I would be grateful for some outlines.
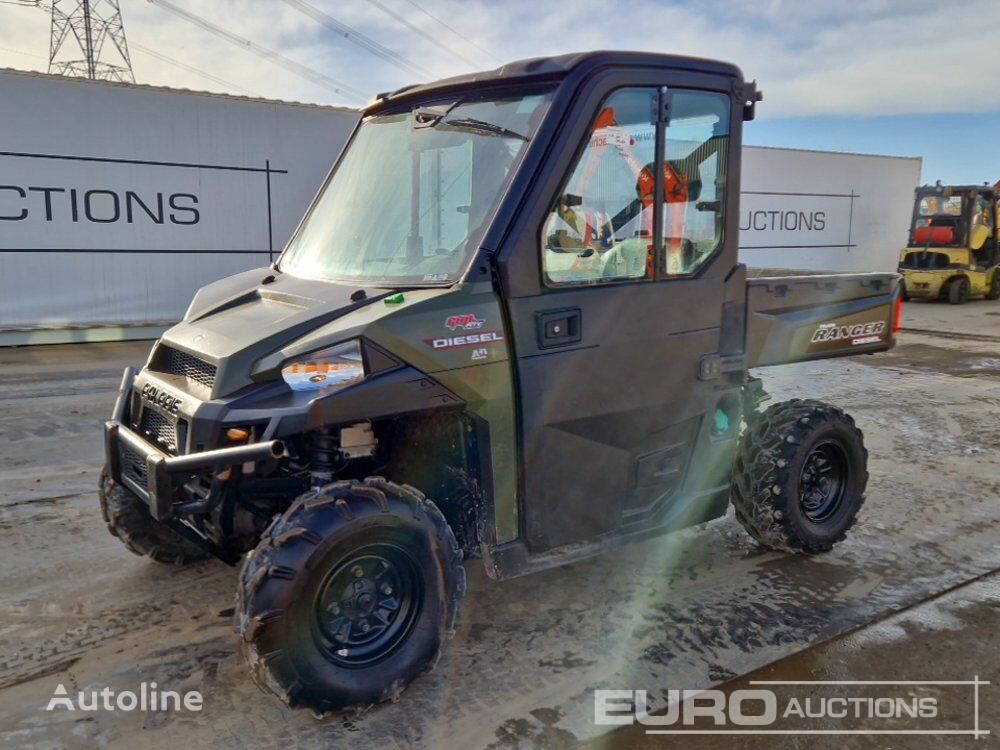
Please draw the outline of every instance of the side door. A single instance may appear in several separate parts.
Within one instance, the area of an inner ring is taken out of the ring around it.
[[[717,498],[721,473],[695,461],[696,447],[735,435],[735,424],[720,431],[715,414],[728,394],[702,369],[728,345],[722,332],[724,312],[742,305],[743,276],[736,273],[735,198],[726,185],[739,183],[727,168],[739,140],[729,77],[697,76],[687,84],[662,71],[634,84],[609,78],[578,102],[576,136],[553,150],[548,194],[501,261],[519,396],[522,532],[532,553],[591,539],[623,527],[661,525],[679,513],[689,515],[703,495]]]

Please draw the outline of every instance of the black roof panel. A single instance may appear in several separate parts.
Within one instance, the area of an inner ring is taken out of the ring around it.
[[[987,184],[971,185],[947,185],[943,184],[939,186],[935,185],[923,185],[916,188],[916,192],[921,194],[936,195],[942,194],[945,190],[949,190],[953,193],[966,193],[970,192],[987,193],[997,192],[998,188],[994,185]]]
[[[388,103],[437,91],[477,84],[489,84],[563,78],[571,71],[578,68],[594,69],[606,66],[655,67],[673,68],[733,76],[743,81],[743,74],[739,67],[729,63],[707,59],[656,53],[607,50],[573,53],[549,57],[540,57],[520,60],[505,64],[495,69],[464,74],[423,84],[409,86],[379,95],[366,111],[378,110]]]

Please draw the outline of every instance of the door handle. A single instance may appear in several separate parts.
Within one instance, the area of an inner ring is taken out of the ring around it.
[[[582,338],[582,314],[579,307],[536,312],[536,323],[539,349],[545,349],[565,346],[580,342]]]

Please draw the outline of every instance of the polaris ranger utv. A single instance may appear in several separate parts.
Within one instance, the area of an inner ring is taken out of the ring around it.
[[[894,273],[748,279],[737,257],[741,130],[761,96],[736,67],[725,63],[654,54],[599,52],[525,61],[380,96],[371,105],[277,263],[210,284],[197,293],[182,322],[162,335],[142,370],[127,369],[106,435],[107,463],[99,494],[108,528],[134,552],[176,564],[211,555],[235,565],[241,561],[236,620],[254,680],[289,704],[321,712],[388,699],[434,665],[466,588],[463,558],[480,557],[492,579],[508,579],[723,515],[730,501],[748,532],[767,547],[818,554],[843,538],[863,503],[867,458],[860,431],[842,410],[808,399],[757,408],[763,394],[748,367],[887,350],[893,343],[899,279]]]

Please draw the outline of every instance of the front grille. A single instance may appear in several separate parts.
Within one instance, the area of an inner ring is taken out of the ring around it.
[[[150,368],[154,371],[181,376],[194,381],[210,389],[214,386],[217,370],[216,366],[187,353],[166,345],[159,345]]]
[[[177,453],[177,425],[175,421],[168,418],[151,408],[144,408],[139,425],[139,432],[163,448],[172,453]]]
[[[131,479],[143,487],[148,486],[148,479],[146,463],[140,455],[122,443],[119,443],[119,460],[122,475]]]

